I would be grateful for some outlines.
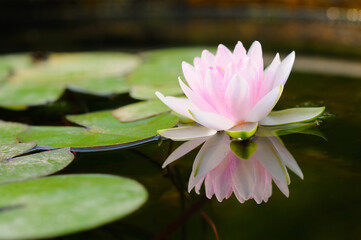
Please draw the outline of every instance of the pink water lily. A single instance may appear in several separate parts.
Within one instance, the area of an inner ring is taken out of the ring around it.
[[[188,140],[197,137],[214,135],[218,131],[226,131],[230,136],[245,139],[251,137],[256,131],[259,124],[268,126],[272,125],[285,124],[313,120],[323,113],[324,108],[297,108],[271,112],[281,96],[284,86],[290,74],[295,58],[295,52],[291,53],[281,62],[278,52],[270,65],[264,70],[261,44],[256,40],[247,52],[240,41],[238,42],[233,52],[223,45],[219,45],[215,56],[207,50],[203,51],[201,56],[194,59],[193,65],[183,62],[182,66],[187,85],[179,77],[179,83],[187,98],[180,98],[169,96],[164,96],[159,92],[155,92],[159,99],[176,112],[193,120],[202,126],[196,127],[185,127],[161,130],[158,134],[174,140]]]
[[[195,192],[199,194],[202,185],[204,185],[206,196],[211,199],[214,194],[219,202],[229,198],[233,192],[237,199],[242,203],[249,199],[253,199],[258,203],[267,202],[272,193],[272,181],[288,198],[289,192],[288,186],[290,183],[290,178],[287,169],[288,168],[295,172],[301,179],[304,175],[293,157],[277,137],[256,137],[249,141],[232,141],[228,135],[224,133],[218,133],[212,136],[194,139],[183,144],[172,153],[164,163],[164,167],[191,151],[200,145],[203,144],[193,164],[193,168],[188,185],[188,191],[195,189]]]

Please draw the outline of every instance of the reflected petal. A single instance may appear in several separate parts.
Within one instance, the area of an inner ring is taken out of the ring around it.
[[[189,191],[198,183],[201,178],[215,168],[226,156],[230,151],[230,140],[228,135],[224,133],[217,133],[217,134],[209,138],[202,147],[197,156],[194,162],[188,188]]]
[[[185,155],[191,151],[196,148],[203,143],[209,138],[207,137],[202,137],[204,138],[199,138],[186,142],[180,146],[173,152],[169,156],[164,163],[163,162],[162,168],[166,167],[167,165],[171,163]]]
[[[211,136],[217,133],[217,131],[201,126],[183,126],[185,127],[170,128],[168,129],[158,130],[158,134],[162,136],[173,140],[174,141],[183,141],[195,139],[205,137]]]

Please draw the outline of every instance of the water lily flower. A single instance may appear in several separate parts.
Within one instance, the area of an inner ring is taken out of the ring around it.
[[[182,127],[157,131],[159,134],[170,139],[182,141],[200,137],[212,136],[219,131],[225,131],[232,137],[246,139],[254,135],[259,125],[269,126],[314,120],[323,113],[324,108],[295,108],[271,112],[281,96],[284,86],[290,74],[295,58],[295,52],[291,53],[281,62],[278,52],[270,65],[264,70],[261,44],[256,40],[247,52],[240,41],[238,42],[233,52],[223,45],[219,45],[215,56],[207,50],[203,51],[201,56],[194,59],[193,66],[183,61],[182,66],[187,85],[179,77],[179,84],[187,98],[180,98],[169,96],[165,96],[159,92],[155,92],[159,99],[173,110],[178,113],[197,122],[201,126]]]
[[[278,137],[255,137],[251,140],[243,141],[231,140],[229,136],[223,132],[209,137],[194,139],[183,144],[179,147],[168,157],[163,166],[164,167],[202,144],[203,144],[194,162],[192,171],[189,182],[188,188],[189,192],[194,188],[196,193],[200,194],[200,188],[204,183],[206,195],[210,200],[214,194],[219,202],[229,198],[234,193],[237,199],[242,203],[249,199],[253,199],[258,203],[267,202],[272,193],[272,182],[274,182],[281,192],[288,197],[289,193],[288,185],[290,184],[290,179],[286,166],[303,179],[303,174],[296,161],[282,143]]]

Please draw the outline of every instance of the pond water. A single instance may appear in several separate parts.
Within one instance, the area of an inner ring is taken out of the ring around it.
[[[326,111],[318,127],[326,139],[309,134],[290,134],[281,137],[288,150],[293,156],[302,170],[304,177],[304,181],[290,171],[289,197],[284,196],[274,184],[273,192],[267,203],[257,204],[253,199],[241,204],[233,194],[228,200],[219,203],[215,197],[210,200],[205,197],[203,186],[198,196],[193,190],[189,195],[187,187],[193,161],[200,147],[165,168],[161,167],[170,152],[174,151],[181,143],[168,140],[150,142],[134,148],[100,152],[78,153],[73,163],[57,174],[84,173],[103,173],[124,176],[137,180],[145,186],[149,194],[149,199],[139,210],[125,218],[96,229],[59,238],[57,239],[218,239],[256,239],[358,239],[360,235],[361,190],[358,185],[360,181],[361,139],[360,134],[361,88],[360,79],[300,73],[292,73],[277,108],[281,109],[302,106],[326,106]],[[23,122],[37,125],[44,124],[62,124],[62,115],[114,108],[133,102],[125,94],[111,99],[107,99],[66,92],[60,100],[51,106],[32,108],[24,112],[0,110],[0,118],[7,121]]]

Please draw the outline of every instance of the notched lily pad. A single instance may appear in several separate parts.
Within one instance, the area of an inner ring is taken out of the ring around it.
[[[143,186],[137,182],[130,179],[108,175],[86,174],[88,175],[69,175],[49,177],[4,185],[0,187],[0,239],[28,239],[49,238],[94,228],[118,219],[123,217],[137,210],[147,200],[147,192]]]
[[[137,121],[122,123],[112,115],[112,111],[100,111],[86,114],[66,116],[68,120],[85,127],[73,127],[41,126],[32,126],[26,131],[17,137],[23,142],[37,141],[39,146],[58,147],[88,148],[97,147],[102,147],[132,143],[146,139],[157,135],[157,130],[159,129],[171,127],[178,123],[178,118],[176,116],[169,114],[164,114]]]
[[[27,151],[33,148],[37,145],[37,142],[30,142],[26,143],[17,143],[0,145],[0,163],[3,161],[26,152]]]
[[[34,178],[51,174],[59,171],[64,168],[74,160],[74,156],[69,149],[60,149],[51,151],[47,151],[38,153],[25,155],[26,156],[14,157],[26,152],[31,149],[36,145],[36,142],[32,142],[28,143],[22,143],[14,144],[0,145],[0,184]]]
[[[93,52],[95,53],[51,54],[48,59],[42,62],[34,64],[25,68],[18,69],[16,68],[12,69],[12,74],[7,77],[0,88],[0,106],[6,107],[19,106],[31,106],[44,104],[56,101],[62,94],[67,87],[75,91],[105,96],[113,94],[125,93],[129,90],[129,86],[125,81],[124,76],[137,67],[140,61],[138,56],[124,53],[100,52]]]

